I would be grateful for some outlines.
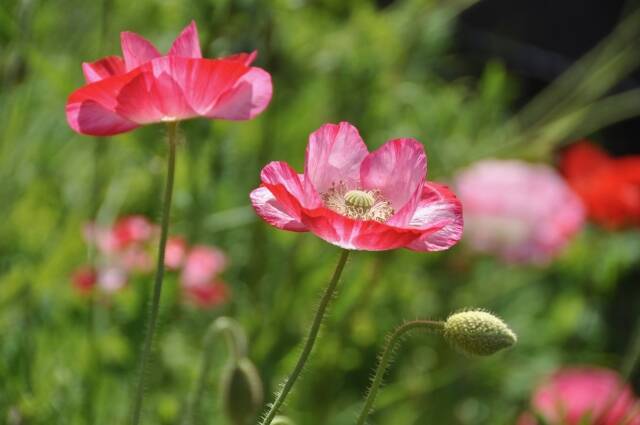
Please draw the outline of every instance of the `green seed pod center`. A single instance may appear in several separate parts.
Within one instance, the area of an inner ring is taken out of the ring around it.
[[[344,196],[345,203],[350,207],[359,208],[366,210],[370,209],[375,203],[375,197],[369,192],[361,190],[351,190],[346,192]]]

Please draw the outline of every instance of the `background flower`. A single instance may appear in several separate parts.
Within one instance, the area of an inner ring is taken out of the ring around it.
[[[508,261],[534,263],[544,262],[554,257],[581,228],[584,220],[583,208],[579,199],[553,169],[545,165],[536,165],[514,160],[485,160],[475,164],[459,173],[455,180],[455,185],[464,207],[464,215],[466,226],[466,239],[473,248],[483,252],[493,253]]]
[[[633,394],[631,389],[616,372],[607,369],[592,367],[574,367],[560,370],[539,386],[534,393],[531,404],[532,409],[540,415],[550,425],[611,425],[624,424],[635,425],[640,424],[640,402]],[[538,422],[530,415],[525,415],[519,420],[518,425],[536,424]]]
[[[599,224],[608,228],[621,228],[627,226],[640,226],[640,155],[615,158],[610,156],[604,151],[592,143],[585,140],[570,146],[562,155],[560,167],[569,184],[576,192],[585,204],[589,217]]]

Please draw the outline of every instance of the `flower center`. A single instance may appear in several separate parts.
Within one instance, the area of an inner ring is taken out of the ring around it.
[[[346,185],[341,180],[337,184],[333,183],[329,189],[321,195],[326,207],[344,216],[358,220],[372,220],[380,222],[385,222],[394,214],[394,210],[390,202],[383,197],[379,190],[365,190],[357,189],[347,190]]]

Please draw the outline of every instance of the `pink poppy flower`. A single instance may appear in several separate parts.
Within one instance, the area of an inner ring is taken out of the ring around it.
[[[551,168],[545,165],[534,165],[519,161],[486,160],[477,163],[458,175],[456,179],[456,189],[465,208],[466,239],[476,250],[495,254],[507,261],[529,263],[543,263],[554,257],[583,226],[585,214],[581,201],[560,176]]]
[[[84,235],[87,242],[95,245],[103,254],[112,254],[123,250],[133,245],[139,245],[148,242],[155,236],[156,228],[146,217],[138,215],[131,215],[119,219],[111,226],[107,227],[103,227],[93,223],[88,223],[84,229]]]
[[[113,236],[115,239],[117,247],[121,249],[133,245],[147,242],[154,236],[156,228],[146,217],[139,215],[131,215],[119,219],[112,228]]]
[[[186,287],[195,287],[205,285],[214,280],[215,276],[223,271],[227,264],[226,256],[218,249],[207,246],[201,245],[199,246],[194,246],[189,252],[185,260],[183,269],[180,277],[182,285]]]
[[[226,284],[222,282],[216,281],[210,283],[184,287],[184,291],[188,301],[197,307],[206,309],[207,308],[213,308],[227,302],[230,296],[230,292]]]
[[[185,239],[179,236],[173,236],[175,237],[170,237],[167,241],[165,252],[165,266],[172,270],[176,270],[180,268],[183,264],[185,260],[187,251],[187,244]]]
[[[637,400],[634,396],[630,387],[624,383],[619,375],[613,371],[601,368],[589,367],[577,367],[560,370],[556,373],[536,390],[532,400],[532,409],[544,419],[549,425],[578,425],[582,424],[601,425],[616,425],[620,424],[635,425],[640,424],[640,412]],[[538,423],[531,414],[525,414],[518,420],[518,425],[534,425]]]
[[[91,63],[83,63],[83,70],[87,84],[69,95],[66,110],[69,126],[78,133],[99,136],[112,135],[129,131],[139,126],[152,123],[177,121],[198,117],[213,119],[244,120],[251,119],[263,111],[271,100],[272,86],[270,74],[259,68],[249,66],[257,54],[241,54],[219,59],[203,59],[201,53],[196,26],[194,22],[187,26],[173,43],[167,55],[161,55],[151,43],[135,33],[123,32],[121,38],[123,57],[110,56]]]
[[[310,135],[303,175],[299,174],[285,162],[272,162],[263,168],[261,175],[262,186],[251,192],[250,196],[254,209],[263,220],[280,229],[299,232],[310,231],[326,241],[346,249],[379,251],[403,247],[418,251],[435,251],[447,249],[460,239],[463,227],[461,203],[446,186],[425,180],[427,161],[423,146],[415,139],[396,139],[388,142],[376,151],[370,153],[355,127],[345,121],[339,124],[326,124]]]

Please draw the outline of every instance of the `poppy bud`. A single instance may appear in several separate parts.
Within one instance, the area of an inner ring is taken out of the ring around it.
[[[244,425],[249,423],[254,420],[263,400],[263,391],[262,382],[257,370],[251,361],[247,358],[240,358],[239,360],[228,363],[223,372],[221,378],[221,382],[222,403],[224,412],[231,424],[236,425]]]
[[[517,336],[502,320],[491,314],[485,311],[479,310],[469,310],[450,315],[444,324],[444,337],[453,346],[466,354],[483,356],[490,355],[500,350],[514,345],[517,341]]]

